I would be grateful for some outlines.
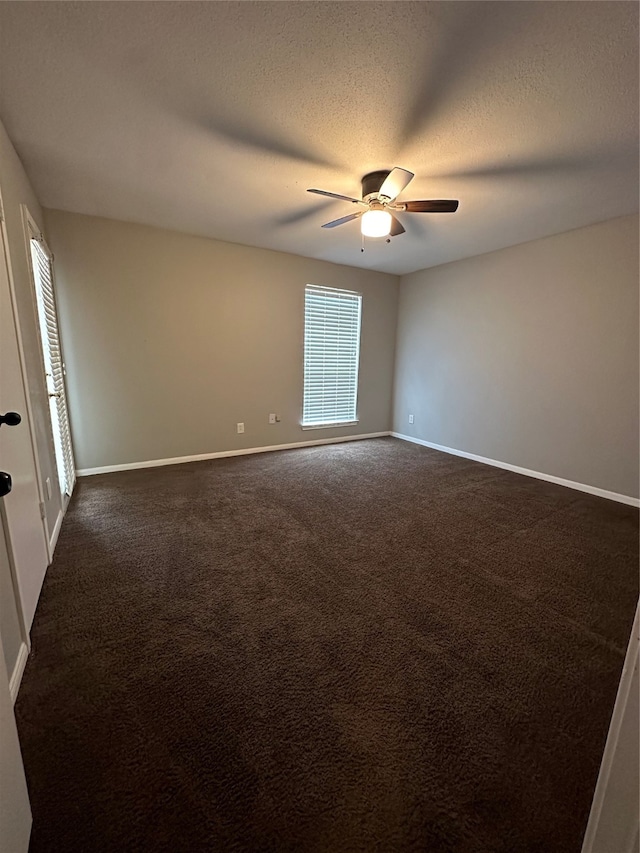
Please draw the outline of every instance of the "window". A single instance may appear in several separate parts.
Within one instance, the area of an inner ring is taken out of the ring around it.
[[[357,422],[357,399],[362,295],[354,292],[312,285],[308,285],[305,290],[304,384],[302,428],[324,427]]]
[[[75,471],[64,382],[64,372],[58,327],[53,279],[52,256],[41,235],[36,234],[33,224],[29,221],[31,259],[44,367],[49,400],[51,421],[61,494],[71,495],[75,479]]]

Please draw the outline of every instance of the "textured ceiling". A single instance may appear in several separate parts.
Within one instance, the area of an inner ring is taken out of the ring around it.
[[[638,210],[638,4],[634,2],[0,2],[0,113],[44,206],[138,222],[398,274],[466,257]],[[369,241],[361,254],[358,222],[328,231],[320,224],[353,211],[348,203],[327,201],[304,192],[310,186],[358,196],[363,173],[399,165],[417,174],[402,198],[459,198],[457,214],[401,214],[407,232],[391,241]]]

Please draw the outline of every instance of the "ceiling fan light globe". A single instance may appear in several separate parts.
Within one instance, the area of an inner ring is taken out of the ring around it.
[[[374,238],[388,236],[391,229],[392,219],[391,214],[383,210],[368,210],[361,216],[361,232],[364,236]]]

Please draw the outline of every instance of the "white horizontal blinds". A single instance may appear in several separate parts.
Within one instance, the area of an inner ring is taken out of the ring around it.
[[[361,294],[327,287],[308,285],[305,291],[304,389],[303,412],[303,426],[318,426],[356,422],[361,314]]]
[[[36,298],[49,400],[52,426],[61,492],[70,494],[75,480],[75,471],[64,382],[64,372],[58,327],[53,281],[52,259],[49,253],[40,240],[33,237],[30,241]]]

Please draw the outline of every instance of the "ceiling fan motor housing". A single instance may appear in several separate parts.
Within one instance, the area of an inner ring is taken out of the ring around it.
[[[377,195],[384,181],[390,173],[388,170],[380,170],[366,174],[362,179],[362,197],[364,201],[369,201],[368,197]]]

